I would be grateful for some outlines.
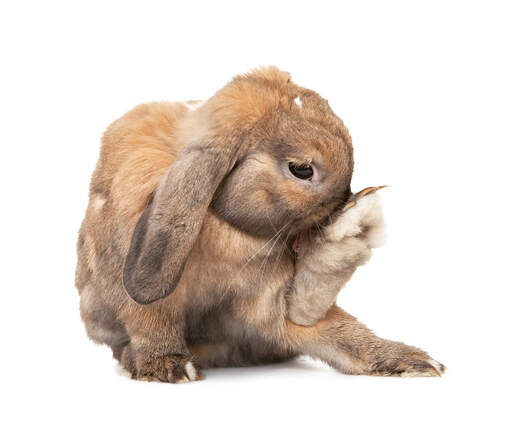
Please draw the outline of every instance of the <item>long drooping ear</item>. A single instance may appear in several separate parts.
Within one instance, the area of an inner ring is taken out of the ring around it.
[[[232,146],[194,144],[184,149],[167,171],[157,190],[152,201],[142,214],[135,228],[123,271],[123,283],[127,292],[137,303],[148,304],[169,295],[178,284],[188,256],[200,231],[206,213],[218,185],[234,164],[235,154]]]

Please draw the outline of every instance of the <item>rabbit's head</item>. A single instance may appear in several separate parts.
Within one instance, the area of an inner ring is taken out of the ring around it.
[[[353,163],[353,154],[350,136],[342,121],[333,113],[326,101],[313,91],[302,88],[291,82],[289,75],[273,67],[268,67],[237,77],[184,119],[178,134],[183,143],[183,148],[175,161],[169,168],[150,204],[141,217],[135,229],[124,269],[124,285],[130,296],[140,303],[149,303],[167,295],[177,286],[188,255],[199,233],[209,206],[219,216],[236,227],[253,235],[272,236],[278,231],[288,231],[291,235],[319,223],[349,198]]]
[[[241,124],[247,124],[240,138],[241,151],[233,168],[216,191],[212,206],[221,217],[236,226],[250,233],[260,235],[274,235],[279,228],[302,230],[326,217],[340,202],[349,197],[353,163],[351,139],[347,130],[340,119],[332,111],[326,101],[314,92],[299,87],[291,83],[288,75],[275,69],[266,69],[237,79],[213,98],[216,108],[224,110],[233,134],[239,132]],[[230,116],[236,117],[235,121],[229,121]]]

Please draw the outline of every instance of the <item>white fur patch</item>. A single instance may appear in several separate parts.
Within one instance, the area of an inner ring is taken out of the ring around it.
[[[184,103],[187,108],[191,111],[194,111],[201,107],[204,103],[204,101],[193,101],[191,102],[186,102]]]
[[[298,107],[302,107],[302,102],[300,96],[296,96],[298,97],[295,97],[294,101],[295,103]]]
[[[97,196],[92,201],[92,206],[95,210],[99,210],[102,208],[106,201],[104,198]]]
[[[435,377],[435,374],[434,374],[430,372],[408,372],[406,371],[402,373],[399,375],[403,378],[423,377]]]
[[[86,286],[82,291],[80,295],[81,303],[81,307],[85,308],[83,309],[88,309],[93,306],[94,302],[94,294],[93,290],[90,286]]]
[[[406,371],[400,375],[403,377],[430,377],[441,376],[443,372],[443,368],[441,364],[433,359],[431,359],[427,360],[427,364],[428,363],[434,367],[437,374],[431,371],[421,371],[423,372],[415,371]]]
[[[185,365],[185,371],[190,381],[194,381],[197,380],[197,372],[192,362],[188,361]]]
[[[347,237],[354,237],[361,233],[364,227],[367,236],[366,240],[371,247],[377,247],[383,244],[385,240],[385,227],[379,198],[377,194],[373,193],[358,199],[355,206],[340,214],[339,218],[325,229],[325,233],[328,239],[332,241],[338,242]]]
[[[442,365],[438,362],[433,359],[429,359],[427,362],[434,367],[439,374],[442,374],[443,370]]]

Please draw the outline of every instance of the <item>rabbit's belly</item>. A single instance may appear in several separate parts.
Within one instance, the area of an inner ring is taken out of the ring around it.
[[[191,352],[197,359],[202,368],[253,365],[276,362],[293,357],[288,350],[278,346],[279,342],[274,341],[278,337],[285,318],[285,307],[284,292],[274,293],[270,290],[251,300],[233,296],[225,301],[216,308],[212,309],[201,317],[188,318],[187,336],[187,344]]]
[[[234,343],[225,342],[210,344],[202,344],[189,346],[190,351],[197,360],[201,368],[228,367],[255,365],[280,362],[295,357],[295,355],[291,353],[267,344],[256,342],[244,341],[246,342]]]
[[[288,352],[276,347],[276,339],[279,335],[286,316],[286,303],[285,299],[286,289],[293,275],[293,269],[286,269],[281,260],[277,269],[270,262],[268,274],[262,277],[261,282],[255,275],[252,281],[234,285],[220,290],[214,287],[202,286],[202,291],[210,290],[207,301],[211,304],[198,311],[197,305],[189,309],[186,321],[186,338],[187,344],[193,355],[197,357],[202,367],[230,366],[239,366],[273,362],[290,357]]]

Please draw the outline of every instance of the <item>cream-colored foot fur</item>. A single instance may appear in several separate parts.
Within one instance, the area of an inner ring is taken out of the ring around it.
[[[385,240],[385,229],[379,197],[375,192],[381,188],[368,188],[355,195],[330,225],[324,228],[321,234],[305,243],[298,253],[297,268],[293,286],[288,298],[288,316],[291,321],[297,324],[308,326],[315,324],[318,320],[324,317],[330,307],[335,303],[336,297],[343,286],[350,278],[358,266],[367,262],[371,255],[371,249],[382,245]]]
[[[328,241],[339,242],[348,237],[356,237],[364,234],[367,245],[371,248],[379,247],[385,243],[385,227],[380,200],[378,193],[371,193],[357,199],[348,204],[351,205],[342,211],[337,219],[331,224],[325,228],[325,236]]]

